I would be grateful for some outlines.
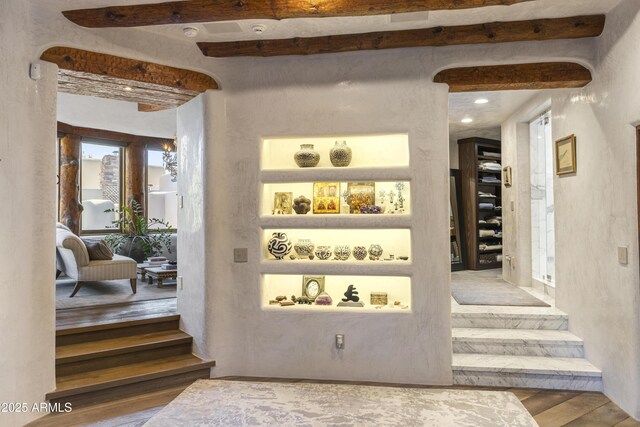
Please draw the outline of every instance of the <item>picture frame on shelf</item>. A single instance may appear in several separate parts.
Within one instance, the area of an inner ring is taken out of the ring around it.
[[[317,297],[319,295],[324,292],[325,286],[325,276],[303,276],[302,287],[302,295],[306,297],[313,302]]]
[[[276,192],[274,195],[274,200],[273,215],[293,214],[293,192]]]
[[[556,167],[556,174],[560,176],[561,175],[573,174],[577,172],[576,140],[575,135],[571,135],[555,141]]]
[[[316,214],[340,214],[340,182],[314,182],[313,213]]]
[[[349,182],[347,185],[347,201],[350,208],[350,214],[361,214],[361,207],[368,206],[375,206],[375,182]]]

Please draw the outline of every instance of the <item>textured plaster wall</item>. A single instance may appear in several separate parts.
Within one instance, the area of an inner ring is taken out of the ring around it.
[[[0,359],[0,402],[25,402],[30,406],[27,413],[0,413],[0,426],[20,426],[41,414],[30,412],[31,404],[44,401],[44,394],[55,389],[54,368],[54,324],[55,196],[55,114],[56,66],[45,65],[42,78],[38,83],[28,78],[29,63],[37,54],[28,37],[29,17],[25,2],[18,0],[5,0],[0,7],[0,85],[2,92],[0,99],[0,215],[3,225],[0,229],[0,294],[0,340],[3,344]]]

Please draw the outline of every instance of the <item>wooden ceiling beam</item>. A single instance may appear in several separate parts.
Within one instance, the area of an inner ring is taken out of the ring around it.
[[[138,135],[129,134],[125,133],[107,130],[90,128],[75,126],[62,122],[57,122],[57,131],[62,134],[90,138],[114,141],[126,144],[134,144],[147,146],[148,148],[159,149],[166,147],[173,147],[173,139]]]
[[[592,81],[591,72],[583,66],[575,63],[563,62],[552,62],[550,63],[536,63],[454,68],[441,71],[434,78],[434,82],[449,84],[449,92],[468,92],[510,90],[529,90],[571,88],[582,88]]]
[[[167,109],[171,107],[168,107],[159,105],[155,105],[140,103],[138,103],[138,111],[141,112],[151,112],[162,111]]]
[[[487,23],[483,24],[383,32],[275,40],[263,40],[228,42],[199,42],[199,46],[204,55],[214,57],[260,56],[265,57],[287,55],[302,55],[399,48],[511,42],[524,41],[536,41],[579,38],[600,36],[604,28],[605,15],[594,15],[565,18],[543,19],[523,21]]]
[[[293,18],[310,18],[378,15],[439,10],[465,9],[501,5],[507,6],[535,0],[364,0],[281,0],[259,1],[201,0],[187,0],[159,3],[71,10],[62,12],[65,17],[78,25],[91,28],[124,27],[223,21],[253,19],[270,19],[279,20]]]

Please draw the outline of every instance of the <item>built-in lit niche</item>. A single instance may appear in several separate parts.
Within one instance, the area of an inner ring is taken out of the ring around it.
[[[265,274],[261,276],[262,288],[262,309],[286,312],[307,311],[357,313],[411,313],[411,277],[395,276],[357,276],[312,274],[306,275],[284,274]],[[319,300],[325,304],[318,304],[314,301],[297,301],[305,292],[304,286],[311,280],[315,291],[320,289],[330,297],[332,303],[328,304],[324,297]],[[343,299],[348,299],[346,295],[351,285],[351,300],[357,297],[358,303],[339,306]],[[297,299],[292,305],[292,297]]]
[[[315,229],[263,229],[263,239],[262,252],[263,260],[284,263],[291,263],[312,262],[320,267],[328,262],[340,262],[360,264],[367,263],[375,263],[379,265],[386,263],[398,263],[408,265],[411,261],[411,233],[409,229]]]
[[[261,216],[282,215],[310,216],[317,215],[409,215],[411,211],[411,187],[409,181],[364,181],[342,182],[315,182],[267,183],[262,186]],[[301,203],[306,203],[309,209],[305,210]]]
[[[377,135],[350,135],[315,137],[307,137],[265,138],[262,145],[261,170],[278,170],[301,169],[294,160],[295,153],[301,149],[301,145],[313,145],[313,149],[320,157],[319,161],[314,168],[335,168],[330,159],[330,152],[332,148],[344,141],[351,150],[352,154],[350,164],[345,168],[393,168],[409,166],[409,147],[407,134],[381,134]]]

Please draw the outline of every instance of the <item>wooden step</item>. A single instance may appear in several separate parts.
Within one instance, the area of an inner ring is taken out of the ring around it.
[[[85,326],[73,326],[60,328],[56,330],[56,346],[63,346],[88,342],[126,337],[164,331],[178,330],[180,317],[177,313],[173,315],[157,315],[148,317],[131,319],[123,321],[118,319],[106,320],[104,322]]]
[[[163,358],[156,360],[148,361],[75,374],[57,377],[57,389],[46,396],[46,400],[55,401],[85,393],[90,393],[161,378],[197,371],[207,370],[215,365],[215,361],[205,361],[191,354]]]

